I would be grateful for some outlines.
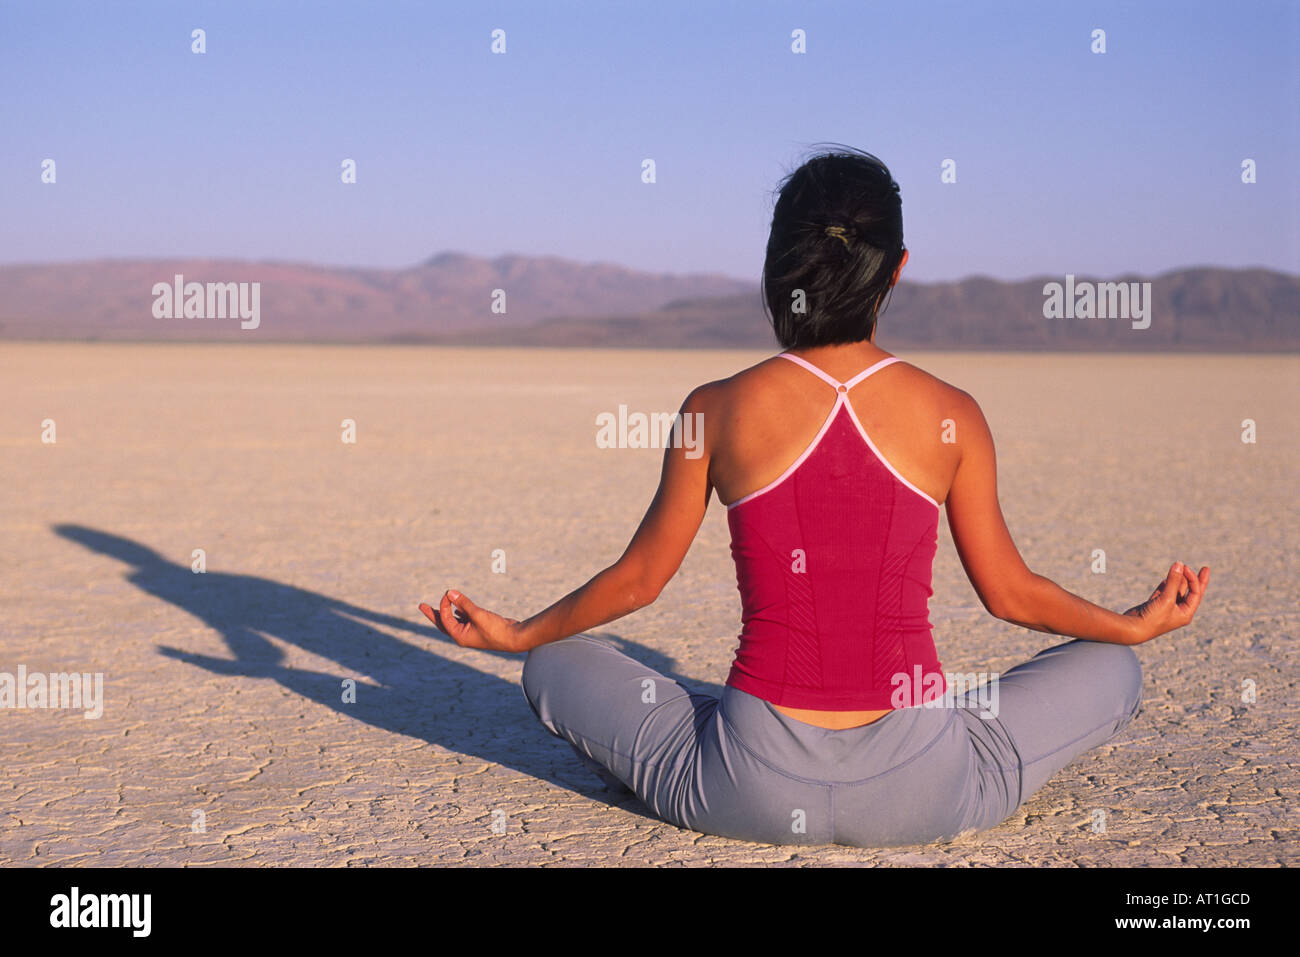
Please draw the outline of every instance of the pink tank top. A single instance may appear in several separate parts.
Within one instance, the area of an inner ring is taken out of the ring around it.
[[[899,359],[889,356],[842,384],[799,356],[781,353],[835,387],[838,397],[815,439],[778,479],[728,506],[728,520],[742,606],[742,633],[726,684],[778,705],[815,710],[882,710],[915,706],[941,697],[946,687],[928,619],[932,564],[937,549],[938,503],[900,475],[875,447],[847,399],[852,386]]]

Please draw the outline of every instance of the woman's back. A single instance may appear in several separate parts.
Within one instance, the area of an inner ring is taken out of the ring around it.
[[[705,428],[710,430],[710,481],[721,503],[728,506],[779,478],[813,441],[837,399],[836,389],[806,369],[785,359],[775,357],[712,385]],[[879,452],[899,475],[940,505],[944,503],[960,458],[958,421],[969,398],[959,390],[900,360],[880,369],[848,390],[847,401]],[[891,355],[868,342],[797,351],[797,355],[843,383]]]
[[[744,624],[728,684],[763,698],[785,713],[805,722],[835,728],[856,726],[945,690],[927,619],[939,504],[945,497],[958,461],[953,432],[962,393],[867,343],[785,353],[716,385],[709,403],[711,479],[728,511]]]

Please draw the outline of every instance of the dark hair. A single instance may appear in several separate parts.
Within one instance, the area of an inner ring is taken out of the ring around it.
[[[885,296],[904,253],[900,190],[886,166],[876,156],[838,144],[825,144],[836,148],[811,157],[779,184],[762,277],[764,305],[779,342],[786,349],[862,341],[871,338]],[[803,311],[796,311],[796,292],[801,290]]]

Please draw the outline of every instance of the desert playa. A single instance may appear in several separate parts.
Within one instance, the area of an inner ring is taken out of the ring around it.
[[[523,658],[459,648],[432,628],[415,607],[456,586],[481,605],[516,618],[535,613],[618,558],[658,484],[661,451],[598,443],[598,416],[675,411],[691,388],[762,359],[764,352],[350,346],[32,343],[0,343],[0,673],[102,676],[102,709],[7,706],[0,788],[0,862],[19,865],[842,864],[1276,865],[1297,863],[1297,626],[1298,356],[899,353],[978,398],[998,441],[1002,509],[1029,566],[1086,598],[1120,611],[1144,599],[1174,559],[1213,567],[1211,589],[1193,625],[1138,648],[1145,673],[1144,712],[1117,740],[1069,765],[1003,825],[949,844],[888,850],[756,845],[681,830],[652,818],[633,797],[613,795],[534,719],[518,685]],[[635,657],[709,693],[720,692],[734,648],[740,611],[723,510],[715,501],[684,565],[656,604],[601,629]],[[945,670],[998,673],[1058,640],[991,619],[978,604],[942,523],[931,613]]]

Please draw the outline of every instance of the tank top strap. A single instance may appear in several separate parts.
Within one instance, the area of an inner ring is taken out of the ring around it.
[[[867,369],[859,373],[848,380],[844,383],[847,388],[851,388],[881,369],[896,362],[901,361],[898,356],[890,356],[874,364]]]
[[[779,356],[790,360],[802,366],[835,388],[839,392],[845,392],[879,370],[895,362],[902,361],[896,356],[891,356],[881,360],[848,380],[842,383],[835,379],[815,365],[796,355],[784,351]]]
[[[782,358],[788,359],[800,365],[820,378],[838,390],[843,384],[829,375],[818,367],[799,356],[786,352],[784,352],[778,355]]]

